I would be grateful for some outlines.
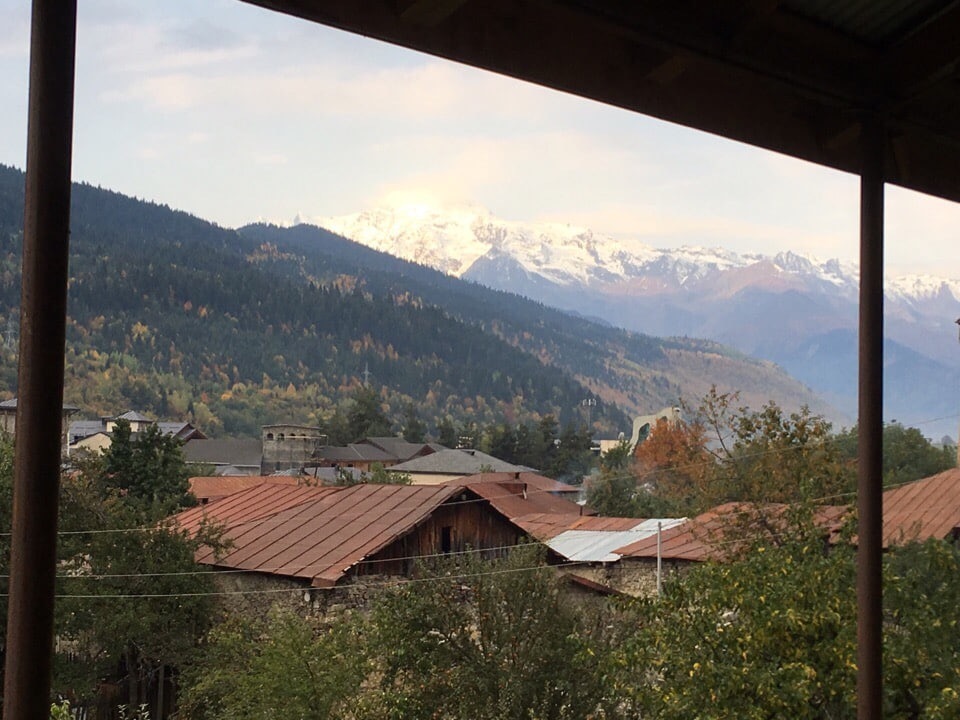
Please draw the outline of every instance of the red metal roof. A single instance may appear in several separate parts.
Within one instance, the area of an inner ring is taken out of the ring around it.
[[[305,579],[318,587],[332,587],[356,564],[414,528],[444,502],[463,490],[458,486],[409,486],[362,484],[344,488],[299,488],[264,484],[207,506],[208,514],[227,503],[239,506],[231,512],[226,537],[233,545],[222,557],[216,558],[210,550],[198,554],[198,561],[213,566],[274,574]],[[253,511],[252,516],[244,517],[240,504],[250,513],[254,506],[277,508],[271,512]],[[298,502],[292,502],[292,491],[306,492]]]
[[[458,488],[466,486],[471,491],[488,501],[492,507],[511,520],[533,513],[580,515],[581,507],[574,502],[554,495],[549,492],[530,488],[523,481],[497,482],[478,482],[465,485],[461,479],[456,485],[450,484],[434,486],[435,487]]]
[[[931,538],[945,539],[960,531],[960,469],[954,468],[934,476],[885,491],[883,497],[883,524],[882,535],[884,547],[913,540],[925,540]]]
[[[338,491],[342,488],[330,487],[316,487],[283,485],[274,483],[263,483],[233,494],[216,501],[181,512],[172,519],[189,532],[196,532],[204,520],[228,527],[266,517],[294,506],[315,500],[326,494]]]
[[[304,478],[276,475],[278,476],[211,476],[193,477],[189,479],[190,490],[198,500],[210,500],[220,498],[266,483],[289,485],[298,485],[302,483]]]
[[[749,527],[742,524],[742,520],[749,522],[751,515],[761,513],[769,520],[783,514],[788,506],[780,504],[767,504],[762,506],[742,503],[727,503],[712,509],[680,525],[664,530],[661,534],[660,557],[669,560],[704,561],[712,559],[721,559],[736,550],[737,546],[750,539]],[[816,522],[828,533],[834,533],[850,509],[844,506],[820,506],[816,512]],[[644,558],[655,559],[657,555],[657,537],[654,535],[616,550],[624,558]]]
[[[454,484],[471,486],[477,483],[491,482],[498,483],[510,483],[521,482],[526,484],[529,490],[535,490],[541,492],[571,494],[579,494],[580,488],[553,479],[533,472],[495,472],[491,473],[481,473],[445,481],[441,484]]]
[[[513,522],[519,526],[532,537],[543,541],[547,541],[569,530],[612,531],[622,531],[631,530],[643,522],[643,518],[628,518],[589,516],[576,513],[531,513],[513,519]]]

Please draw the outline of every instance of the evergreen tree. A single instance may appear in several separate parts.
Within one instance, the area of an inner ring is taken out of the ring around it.
[[[414,443],[423,443],[426,439],[426,426],[420,418],[413,403],[406,403],[404,410],[403,423],[403,436],[406,441]]]

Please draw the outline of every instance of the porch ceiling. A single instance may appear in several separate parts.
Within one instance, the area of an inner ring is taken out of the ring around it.
[[[860,173],[860,127],[865,113],[880,113],[887,119],[886,178],[890,183],[960,202],[960,0],[743,0],[608,0],[599,3],[586,0],[244,0],[257,5],[565,91],[845,171]]]

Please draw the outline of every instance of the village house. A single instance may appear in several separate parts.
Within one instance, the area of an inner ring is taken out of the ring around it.
[[[204,521],[221,525],[230,548],[218,556],[214,551],[201,551],[196,561],[223,572],[218,579],[229,591],[255,591],[237,596],[248,605],[260,597],[259,611],[272,604],[270,595],[295,605],[307,598],[313,611],[323,612],[333,605],[364,604],[367,588],[397,577],[410,577],[419,572],[419,563],[450,553],[476,551],[493,557],[524,540],[527,534],[496,507],[503,500],[495,493],[492,501],[470,487],[454,485],[420,486],[359,484],[347,487],[320,487],[267,482],[175,515],[174,521],[189,532],[196,532]],[[520,502],[529,502],[529,510],[544,509],[543,500],[569,509],[570,503],[548,495],[536,500],[524,500],[519,486],[512,489]],[[480,486],[490,492],[497,486],[486,482]]]
[[[391,469],[411,475],[413,484],[438,484],[484,473],[522,473],[531,471],[531,468],[512,464],[478,450],[470,449],[444,449],[394,465]]]
[[[101,452],[110,446],[114,430],[118,421],[126,421],[129,425],[133,437],[152,426],[156,426],[163,434],[174,437],[184,443],[199,439],[206,439],[205,435],[189,422],[159,422],[141,413],[132,410],[117,416],[105,416],[95,420],[76,420],[71,422],[67,430],[68,450],[72,452],[83,449],[94,452]]]
[[[11,437],[15,437],[16,424],[17,398],[16,397],[0,402],[0,432],[1,432]],[[63,404],[62,409],[62,414],[61,429],[62,435],[61,442],[65,447],[68,442],[67,434],[63,431],[67,426],[70,417],[79,411],[79,408],[68,404]]]
[[[324,445],[316,449],[312,463],[313,467],[353,468],[365,472],[370,472],[375,464],[386,468],[392,468],[399,464],[446,450],[444,446],[434,443],[411,443],[400,437],[367,437],[360,441],[343,446]]]

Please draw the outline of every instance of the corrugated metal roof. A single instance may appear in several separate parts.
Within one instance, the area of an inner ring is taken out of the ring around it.
[[[913,540],[923,540],[931,538],[944,539],[960,530],[960,469],[954,468],[934,476],[897,488],[885,491],[883,498],[883,545],[887,546]]]
[[[373,445],[359,443],[361,444],[350,444],[346,446],[322,446],[317,451],[317,457],[329,462],[392,462],[396,457]]]
[[[534,513],[543,513],[573,515],[580,513],[580,506],[566,499],[545,492],[529,490],[522,482],[508,482],[504,483],[478,483],[467,486],[472,492],[485,499],[499,512],[510,520]],[[462,484],[442,484],[428,487],[459,488]]]
[[[768,504],[726,503],[662,532],[660,554],[663,559],[671,560],[704,561],[711,559],[720,559],[736,550],[738,543],[749,541],[750,529],[742,523],[756,515],[762,515],[767,526],[786,511],[788,506],[781,504]],[[657,538],[655,534],[615,550],[623,557],[653,559],[658,556]],[[844,506],[820,506],[816,512],[816,521],[829,535],[835,531],[850,510]]]
[[[567,530],[547,542],[548,547],[569,561],[582,562],[614,562],[620,559],[623,554],[617,550],[649,537],[656,538],[659,523],[664,531],[684,523],[686,518],[645,519],[629,530],[609,531],[587,530]]]
[[[303,478],[299,476],[272,476],[206,476],[189,478],[190,490],[198,500],[209,500],[223,497],[267,483],[287,485],[295,485],[306,484],[303,480],[310,480],[316,485],[317,481],[311,478]]]
[[[336,492],[341,488],[293,486],[270,483],[262,483],[254,487],[233,494],[211,503],[189,509],[175,516],[174,521],[189,532],[196,532],[204,520],[228,527],[266,517],[291,507],[318,499],[327,493]]]
[[[407,442],[403,437],[367,437],[356,444],[363,445],[372,445],[380,449],[399,462],[407,461],[421,454],[431,454],[436,450],[428,444]]]
[[[262,444],[260,439],[197,439],[183,445],[184,458],[187,462],[198,463],[227,464],[239,466],[260,467],[262,455]]]
[[[492,472],[488,473],[480,473],[444,481],[444,484],[475,485],[473,484],[490,482],[499,483],[511,483],[522,482],[532,491],[555,493],[570,495],[579,495],[580,488],[533,472]]]
[[[117,416],[116,420],[126,420],[130,422],[147,423],[152,423],[154,420],[137,411],[131,410]]]
[[[214,515],[225,518],[226,537],[233,545],[224,556],[217,558],[209,551],[198,554],[197,561],[215,566],[301,578],[318,587],[331,587],[355,565],[412,529],[449,498],[462,491],[461,487],[435,486],[360,485],[343,488],[309,488],[272,485],[262,485],[208,505],[207,517]],[[195,514],[181,520],[181,524],[197,527],[203,514],[187,511]]]
[[[628,518],[593,516],[576,513],[531,513],[512,520],[528,534],[540,540],[548,540],[568,530],[615,531],[631,530],[644,521],[638,518]]]

